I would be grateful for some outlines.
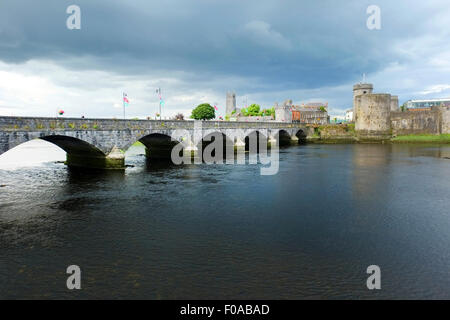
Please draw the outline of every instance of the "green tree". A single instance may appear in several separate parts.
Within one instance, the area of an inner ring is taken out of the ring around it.
[[[247,109],[248,116],[259,116],[260,114],[260,105],[256,104],[251,104]]]
[[[214,119],[215,117],[215,109],[208,103],[204,103],[199,105],[192,111],[191,118],[197,120],[207,120]]]

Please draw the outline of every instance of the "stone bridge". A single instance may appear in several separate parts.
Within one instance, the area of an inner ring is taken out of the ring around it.
[[[213,141],[217,138],[210,138],[218,135],[236,148],[245,148],[250,137],[255,135],[257,139],[265,139],[269,142],[288,143],[296,143],[313,134],[313,129],[302,124],[275,122],[239,122],[217,121],[133,120],[105,119],[55,118],[29,117],[0,117],[0,155],[20,144],[38,138],[53,143],[67,152],[67,164],[73,166],[100,168],[124,168],[124,152],[133,144],[138,141],[142,142],[146,147],[146,155],[151,158],[170,158],[171,149],[179,143],[183,143],[183,150],[195,153],[202,149],[206,141]]]

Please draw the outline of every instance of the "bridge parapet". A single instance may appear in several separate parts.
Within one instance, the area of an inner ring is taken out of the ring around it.
[[[134,120],[90,118],[83,119],[79,118],[56,118],[34,117],[0,117],[0,131],[49,131],[106,130],[132,130],[173,129],[182,129],[193,130],[195,125],[195,121],[177,120]],[[305,125],[295,123],[271,122],[248,122],[214,121],[201,121],[202,128],[207,129],[239,129],[260,128],[275,129],[298,128],[304,128]]]

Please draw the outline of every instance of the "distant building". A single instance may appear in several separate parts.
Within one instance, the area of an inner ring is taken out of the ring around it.
[[[292,104],[292,100],[286,100],[283,104],[279,105],[278,103],[275,103],[274,110],[275,108],[275,121],[280,122],[288,122],[288,123],[292,122],[292,110],[293,106]]]
[[[345,116],[345,121],[348,122],[352,122],[354,118],[353,117],[353,109],[350,109],[346,111]]]
[[[292,106],[291,110],[292,114],[292,122],[308,124],[312,124],[321,125],[327,124],[330,122],[330,118],[328,114],[327,107],[328,109],[328,103],[316,102],[318,103],[313,103],[303,104],[300,106]]]
[[[329,115],[330,121],[330,123],[345,123],[347,122],[345,116],[335,115],[331,115],[330,117]]]
[[[410,100],[406,102],[406,108],[409,110],[428,110],[432,108],[433,107],[440,107],[438,106],[450,107],[450,98],[446,98],[448,99],[438,99],[418,100]]]
[[[236,112],[236,94],[233,92],[227,92],[226,99],[226,114],[229,115],[233,114],[233,112]]]
[[[327,110],[328,112],[328,102],[307,102],[309,103],[304,103],[300,106],[295,106],[296,109],[300,110],[300,109],[312,111],[323,111],[324,108],[326,112]]]

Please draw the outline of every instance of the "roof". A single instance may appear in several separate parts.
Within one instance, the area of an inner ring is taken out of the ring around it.
[[[440,98],[438,99],[433,99],[417,100],[409,100],[406,102],[419,102],[417,103],[426,102],[445,102],[450,101],[450,98]]]

